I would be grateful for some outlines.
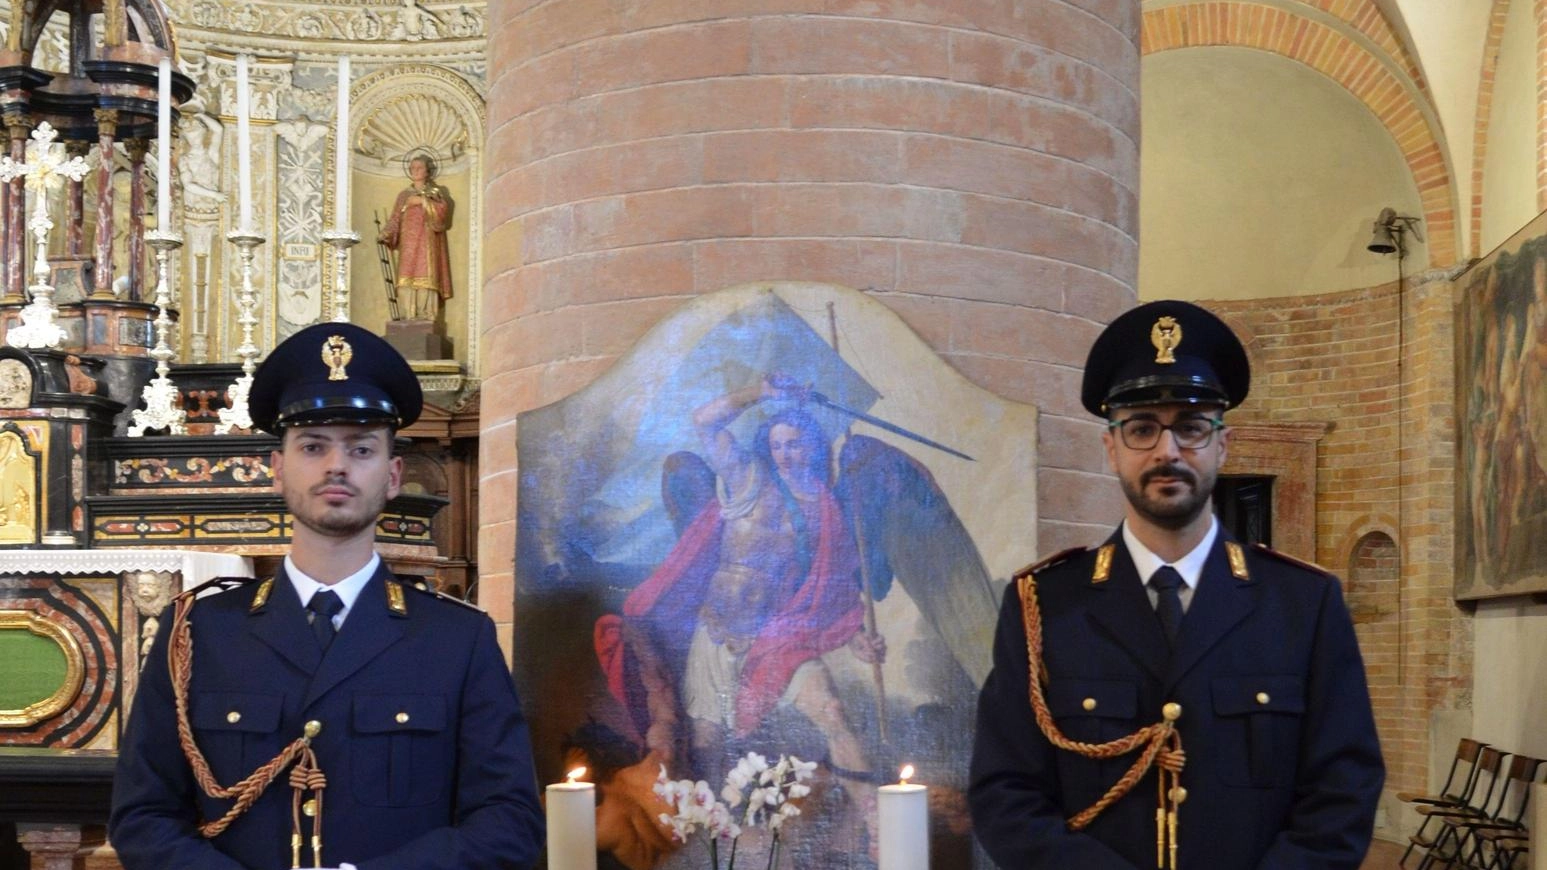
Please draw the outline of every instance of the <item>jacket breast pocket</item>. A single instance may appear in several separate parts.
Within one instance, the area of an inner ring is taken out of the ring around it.
[[[1137,710],[1138,687],[1132,681],[1088,679],[1058,679],[1047,686],[1046,695],[1050,712],[1062,732],[1068,738],[1084,742],[1103,742],[1121,737],[1135,730]]]
[[[283,706],[282,696],[234,692],[200,692],[191,694],[189,717],[196,743],[220,782],[229,783],[244,778],[277,755],[283,747],[277,733]]]
[[[373,806],[418,806],[433,803],[444,796],[452,762],[447,731],[446,698],[436,695],[379,695],[354,698],[350,769],[354,798],[362,804]]]
[[[1263,788],[1282,788],[1292,783],[1295,775],[1305,702],[1303,680],[1294,675],[1216,677],[1211,684],[1214,713],[1218,719],[1217,748],[1221,765],[1221,779],[1229,785]]]

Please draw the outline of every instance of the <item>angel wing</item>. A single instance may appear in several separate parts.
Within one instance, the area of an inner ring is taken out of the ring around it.
[[[997,605],[989,572],[975,544],[927,468],[906,453],[875,438],[851,434],[841,452],[836,492],[864,557],[865,576],[876,601],[888,595],[895,577],[974,683],[981,686],[990,671],[992,639],[997,619]]]
[[[680,536],[688,524],[692,522],[716,494],[716,477],[713,471],[701,456],[689,451],[679,451],[668,456],[664,463],[661,477],[662,501],[670,518],[676,535]]]

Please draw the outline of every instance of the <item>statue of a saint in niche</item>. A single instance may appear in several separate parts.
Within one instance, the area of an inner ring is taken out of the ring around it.
[[[379,241],[397,254],[395,271],[400,320],[435,320],[441,303],[452,296],[450,261],[447,234],[451,221],[453,205],[446,188],[435,182],[437,169],[433,156],[420,152],[410,158],[407,168],[410,185],[398,194],[391,213],[379,236]]]

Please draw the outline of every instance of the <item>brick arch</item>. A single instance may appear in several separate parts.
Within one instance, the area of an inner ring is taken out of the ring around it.
[[[1499,51],[1511,0],[1493,0],[1479,79],[1477,105],[1473,132],[1474,138],[1470,217],[1470,237],[1469,256],[1474,259],[1481,256],[1480,244],[1483,204],[1483,188],[1485,165],[1488,148],[1488,130],[1491,122],[1492,102]],[[1547,189],[1538,189],[1538,207],[1547,206]]]
[[[1452,265],[1458,257],[1452,181],[1442,148],[1406,81],[1393,74],[1382,60],[1336,28],[1275,8],[1231,2],[1211,2],[1152,9],[1144,13],[1140,53],[1147,55],[1168,50],[1207,46],[1236,46],[1268,51],[1309,66],[1341,85],[1370,109],[1388,130],[1403,154],[1419,192],[1431,266]]]

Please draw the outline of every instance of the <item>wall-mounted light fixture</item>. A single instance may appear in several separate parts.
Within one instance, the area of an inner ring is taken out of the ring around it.
[[[1383,254],[1397,253],[1400,260],[1406,253],[1403,237],[1405,232],[1411,231],[1415,239],[1420,242],[1425,241],[1418,227],[1420,218],[1397,214],[1393,208],[1385,207],[1373,223],[1373,235],[1366,249],[1374,253]]]

